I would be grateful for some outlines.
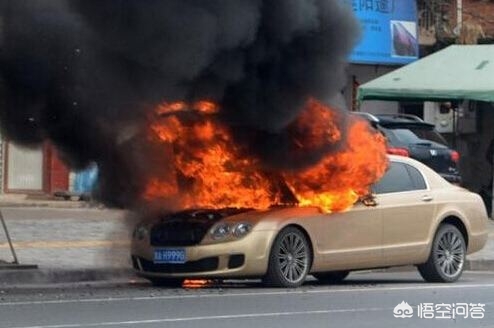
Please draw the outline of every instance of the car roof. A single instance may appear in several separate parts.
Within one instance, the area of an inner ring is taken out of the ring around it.
[[[364,118],[370,122],[374,124],[378,124],[387,127],[399,126],[418,127],[418,126],[422,127],[435,128],[434,124],[428,123],[424,121],[418,117],[414,115],[406,114],[373,114],[365,112],[352,112],[355,114]]]

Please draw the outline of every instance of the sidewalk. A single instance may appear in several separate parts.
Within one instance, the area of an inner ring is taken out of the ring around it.
[[[1,208],[20,265],[16,265],[4,232],[0,225],[0,288],[23,285],[107,281],[118,281],[136,279],[131,267],[129,258],[130,234],[133,224],[129,222],[126,211],[94,207],[74,207],[73,203],[85,203],[76,201],[40,200],[24,202],[19,199],[9,200],[8,205],[13,203],[19,206]]]
[[[69,199],[42,194],[38,195],[14,194],[0,194],[0,207],[40,207],[63,208],[87,208],[98,207],[102,206],[101,204],[85,201],[79,200],[80,197],[74,196]]]

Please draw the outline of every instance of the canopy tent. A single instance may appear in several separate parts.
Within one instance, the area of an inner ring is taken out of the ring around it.
[[[490,102],[494,102],[494,45],[453,45],[444,49],[366,83],[359,86],[357,97],[360,102],[364,100],[391,100],[400,101],[404,100],[441,101],[457,99],[473,100]]]

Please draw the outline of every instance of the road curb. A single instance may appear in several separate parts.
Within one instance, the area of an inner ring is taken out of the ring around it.
[[[465,264],[465,270],[474,271],[494,271],[494,260],[478,259],[480,260],[468,260],[468,258]]]
[[[6,269],[0,270],[0,288],[18,285],[49,284],[75,283],[94,282],[118,280],[128,280],[139,279],[133,270],[129,268],[96,268],[94,269]],[[467,260],[465,263],[465,270],[470,271],[494,271],[494,260]],[[390,272],[400,272],[412,270],[416,270],[414,267],[406,266],[408,267],[398,267]]]
[[[83,282],[109,281],[113,280],[132,279],[137,277],[132,269],[126,268],[109,268],[107,269],[101,268],[95,269],[70,269],[64,270],[50,269],[14,270],[6,269],[0,271],[0,287],[8,287],[12,285],[46,284],[70,283]]]
[[[99,208],[102,206],[98,204],[93,205],[83,201],[52,201],[48,202],[36,201],[31,202],[27,201],[22,202],[0,202],[0,208],[5,207],[13,207],[20,208],[24,207],[45,208],[68,208],[66,209],[75,208],[89,208],[87,209]]]

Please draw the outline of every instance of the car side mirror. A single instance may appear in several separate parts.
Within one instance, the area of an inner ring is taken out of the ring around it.
[[[359,197],[358,201],[365,205],[366,206],[370,207],[374,207],[378,205],[377,200],[376,202],[375,197],[373,194],[369,193],[369,194]]]

